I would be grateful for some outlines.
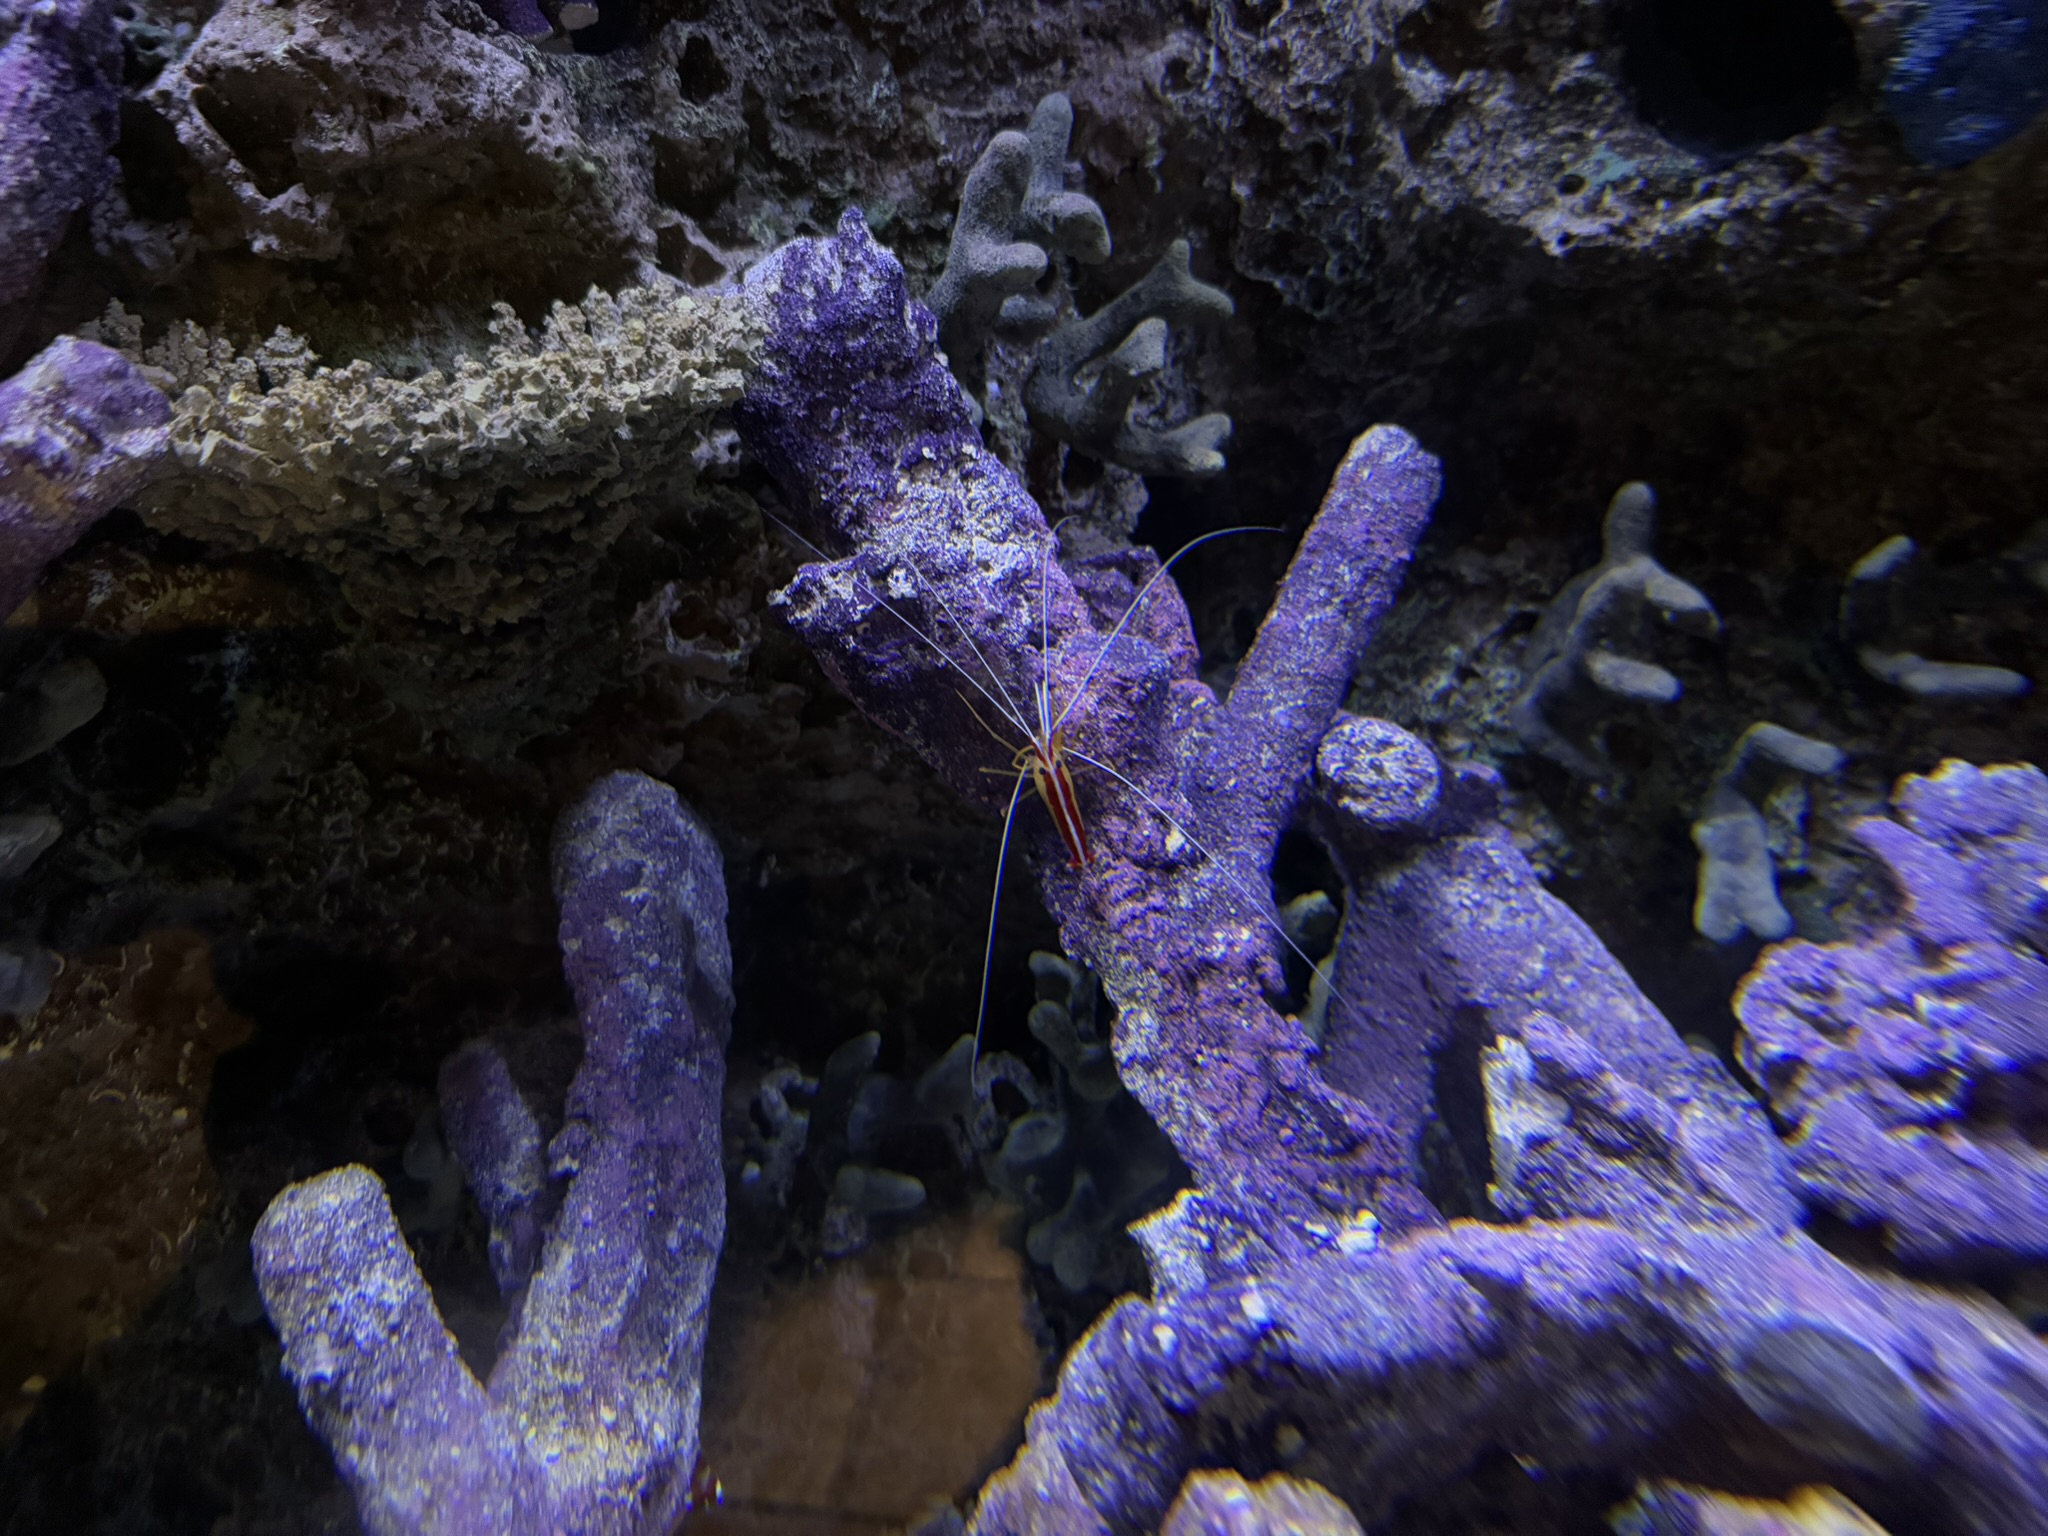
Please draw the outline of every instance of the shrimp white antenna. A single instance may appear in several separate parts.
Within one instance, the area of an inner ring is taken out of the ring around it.
[[[993,959],[993,948],[999,910],[1003,876],[1014,816],[1027,777],[1022,771],[1016,775],[1011,797],[1005,815],[995,874],[976,1021],[970,1057],[970,1075],[978,1062],[979,1047],[983,1032]]]
[[[1331,995],[1348,1004],[1351,1000],[1337,989],[1331,976],[1288,935],[1283,924],[1264,909],[1272,904],[1270,893],[1263,901],[1231,871],[1227,864],[1202,844],[1148,792],[1113,767],[1077,750],[1068,749],[1067,755],[1108,774],[1137,795],[1172,828],[1188,841],[1244,899],[1251,903],[1255,911],[1330,990]]]
[[[953,615],[943,596],[915,564],[906,557],[902,559],[938,601],[947,618],[963,636],[1003,697],[993,693],[954,659],[942,646],[883,596],[863,573],[856,569],[851,572],[871,598],[980,692],[1003,717],[1024,735],[1031,734],[1020,712],[1007,697],[1007,689],[974,644],[971,636]],[[834,559],[774,513],[763,510],[763,514],[822,561],[829,563]]]
[[[1009,696],[1009,690],[977,645],[970,630],[957,619],[940,588],[930,580],[910,556],[899,556],[940,606],[941,611],[961,636],[998,690],[1004,695],[1005,705],[1003,712],[1006,719],[1027,738],[1031,733],[1020,709]]]
[[[1049,696],[1050,643],[1049,636],[1049,569],[1065,523],[1072,520],[1078,514],[1068,513],[1051,527],[1041,569],[1041,628],[1040,673],[1037,688],[1037,696],[1042,740],[1051,737],[1052,723]]]
[[[1127,627],[1155,586],[1166,577],[1173,565],[1194,549],[1211,540],[1234,534],[1253,531],[1280,532],[1284,530],[1264,525],[1245,525],[1210,531],[1190,541],[1165,560],[1140,590],[1102,645],[1068,703],[1051,723],[1052,728],[1061,726],[1086,693],[1088,686],[1108,655],[1111,648]]]

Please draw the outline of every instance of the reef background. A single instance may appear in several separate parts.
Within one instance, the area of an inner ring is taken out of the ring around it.
[[[1889,534],[1921,542],[1917,648],[2048,678],[2026,535],[2048,512],[2048,124],[1955,166],[1931,165],[1889,81],[1911,39],[1901,7],[1442,3],[981,6],[719,0],[606,6],[566,53],[537,50],[472,5],[438,0],[399,20],[375,5],[126,7],[115,180],[72,221],[37,290],[0,320],[0,375],[119,300],[150,340],[189,320],[247,353],[282,324],[333,366],[361,358],[402,379],[488,345],[494,303],[537,328],[554,303],[668,278],[710,291],[761,253],[858,205],[923,288],[937,275],[967,167],[1054,88],[1075,102],[1074,156],[1118,243],[1110,262],[1074,274],[1089,310],[1184,235],[1237,318],[1176,352],[1173,399],[1233,416],[1229,470],[1208,483],[1155,482],[1136,536],[1162,547],[1248,519],[1302,528],[1346,440],[1372,421],[1399,421],[1446,465],[1443,503],[1352,704],[1505,770],[1531,854],[1678,1027],[1728,1045],[1728,996],[1758,949],[1694,935],[1691,823],[1720,757],[1751,721],[1771,718],[1849,749],[1845,774],[1818,786],[1785,896],[1806,937],[1885,897],[1843,830],[1905,772],[2048,753],[2042,702],[1914,703],[1861,672],[1835,627],[1846,569]],[[848,1036],[880,1030],[886,1066],[914,1075],[971,1022],[995,829],[841,701],[765,602],[794,561],[762,528],[766,478],[730,448],[707,397],[703,435],[631,497],[625,527],[600,558],[548,565],[529,610],[498,608],[489,547],[417,602],[347,541],[265,541],[221,509],[117,513],[70,553],[4,634],[17,679],[85,658],[107,681],[97,717],[1,775],[8,809],[49,807],[66,830],[9,892],[11,935],[91,962],[147,1032],[207,1028],[226,1051],[190,1113],[205,1136],[174,1174],[114,1157],[122,1127],[73,1122],[74,1170],[120,1170],[139,1212],[174,1229],[170,1260],[107,1258],[106,1306],[11,1411],[0,1466],[0,1532],[347,1532],[354,1518],[284,1385],[247,1276],[247,1232],[284,1181],[357,1159],[421,1208],[419,1244],[443,1295],[489,1295],[474,1211],[440,1208],[427,1117],[438,1062],[464,1037],[564,1015],[544,854],[555,813],[602,769],[640,765],[671,779],[717,832],[726,857],[735,955],[733,1143],[745,1138],[747,1085],[777,1059],[816,1068]],[[1687,693],[1663,711],[1618,706],[1604,730],[1620,775],[1592,786],[1524,753],[1505,723],[1520,643],[1564,579],[1593,563],[1608,493],[1637,477],[1658,487],[1661,561],[1714,600],[1724,637],[1660,643]],[[1291,547],[1280,539],[1199,553],[1180,570],[1209,667],[1227,677]],[[907,1317],[915,1282],[1004,1283],[967,1182],[912,1145],[938,1214],[969,1233],[940,1260],[884,1249],[864,1260]],[[1488,1470],[1417,1529],[1573,1530],[1608,1492],[1536,1487]],[[1028,1053],[1026,953],[1053,940],[1020,872],[999,937],[991,1043]],[[971,1329],[928,1354],[957,1373],[902,1411],[944,1417],[976,1383],[1028,1377],[1028,1358]],[[1108,1295],[1069,1298],[1031,1279],[1044,1370]],[[773,1233],[737,1236],[721,1297],[804,1266]],[[807,1411],[752,1382],[745,1420]],[[0,1070],[9,1119],[43,1090]],[[1065,492],[1088,495],[1101,467],[1070,456]]]

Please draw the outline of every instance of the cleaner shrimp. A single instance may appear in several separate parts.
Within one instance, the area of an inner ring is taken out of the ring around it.
[[[1328,989],[1339,998],[1328,972],[1289,935],[1270,908],[1270,893],[1263,902],[1156,798],[1117,768],[1066,743],[1065,729],[1108,655],[1161,581],[1185,555],[1213,540],[1245,532],[1281,532],[1263,524],[1214,529],[1187,542],[1159,565],[1129,603],[1064,705],[1056,708],[1046,664],[1031,685],[1030,707],[1021,707],[970,632],[953,613],[942,592],[907,556],[898,556],[966,644],[987,680],[986,684],[862,576],[858,577],[867,595],[960,676],[1021,738],[1008,769],[986,768],[982,772],[1013,777],[998,848],[970,1064],[977,1063],[985,1021],[1002,886],[1015,818],[1029,783],[1048,812],[1074,870],[1086,869],[1094,859],[1087,828],[1068,764],[1070,760],[1107,775],[1144,802],[1181,839],[1213,867]],[[1040,573],[1040,656],[1050,658],[1049,572],[1063,519],[1049,530]],[[1013,748],[962,692],[961,700],[1001,748]],[[779,517],[768,516],[820,559],[830,558]]]

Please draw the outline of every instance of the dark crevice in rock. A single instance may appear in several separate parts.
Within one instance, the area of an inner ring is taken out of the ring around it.
[[[1432,1054],[1431,1087],[1435,1114],[1424,1127],[1417,1154],[1425,1194],[1448,1219],[1500,1220],[1489,1193],[1494,1176],[1489,1143],[1486,1098],[1480,1067],[1482,1051],[1490,1042],[1481,1013],[1472,1010],[1460,1016],[1449,1036]]]
[[[1747,151],[1818,127],[1832,105],[1855,90],[1858,76],[1851,30],[1827,0],[1636,0],[1623,12],[1624,74],[1642,117],[1674,144],[1715,160],[1733,161]]]
[[[232,90],[206,84],[193,89],[192,103],[224,141],[266,199],[282,195],[301,179],[292,143],[297,129],[292,111],[280,104],[249,99]]]
[[[132,99],[124,99],[120,108],[120,135],[115,152],[122,171],[121,187],[131,209],[143,218],[167,223],[190,216],[188,188],[190,157],[160,113]]]
[[[686,100],[699,104],[707,103],[726,91],[731,83],[731,76],[708,37],[699,32],[691,36],[685,46],[677,69],[679,89]]]

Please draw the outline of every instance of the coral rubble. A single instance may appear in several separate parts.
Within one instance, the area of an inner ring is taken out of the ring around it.
[[[117,311],[104,326],[174,399],[170,436],[177,467],[143,501],[159,525],[229,549],[271,549],[322,563],[358,610],[469,626],[519,621],[583,578],[652,494],[681,494],[706,443],[711,414],[737,397],[750,340],[745,321],[726,300],[630,288],[616,297],[593,290],[580,305],[556,305],[535,337],[502,302],[495,307],[490,351],[411,378],[394,377],[361,359],[341,368],[324,367],[302,339],[283,332],[246,351],[189,323],[144,347],[138,323]]]
[[[360,653],[408,707],[485,742],[543,731],[588,702],[605,673],[603,660],[581,654],[607,623],[593,608],[591,577],[626,532],[699,499],[697,464],[712,449],[712,414],[735,398],[751,341],[745,318],[726,299],[638,287],[554,307],[536,336],[499,303],[484,358],[462,354],[415,377],[395,377],[361,358],[339,369],[322,366],[303,340],[282,330],[247,350],[189,323],[144,347],[139,322],[116,309],[100,327],[175,398],[169,428],[172,468],[140,501],[156,525],[231,551],[277,551],[330,572],[359,628]],[[466,635],[493,633],[493,651],[464,647]]]

